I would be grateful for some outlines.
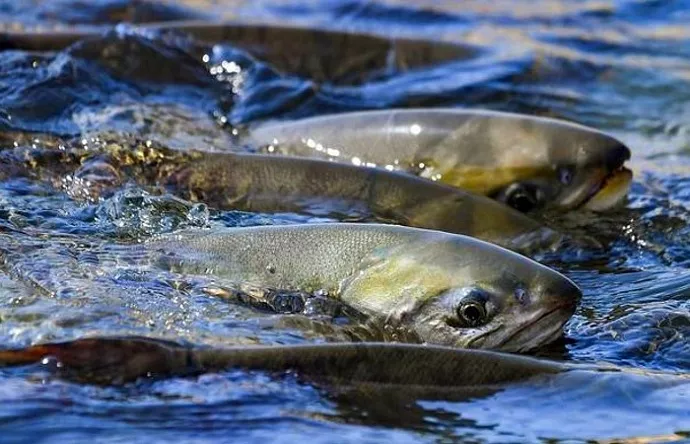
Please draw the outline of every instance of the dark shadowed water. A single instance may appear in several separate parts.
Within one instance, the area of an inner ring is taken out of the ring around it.
[[[340,111],[415,106],[468,106],[546,115],[577,121],[610,132],[632,148],[635,180],[627,206],[605,215],[579,213],[554,217],[557,225],[595,237],[606,245],[606,251],[550,253],[538,257],[578,282],[586,295],[566,328],[565,341],[538,353],[573,362],[631,367],[637,371],[624,376],[613,373],[559,377],[512,386],[490,396],[460,401],[411,399],[402,393],[372,398],[333,393],[288,377],[278,378],[260,373],[230,372],[105,388],[68,383],[31,369],[0,369],[0,442],[207,442],[218,441],[277,442],[581,442],[639,438],[638,442],[690,441],[690,24],[690,1],[346,1],[259,1],[187,0],[157,4],[122,0],[0,0],[2,30],[79,25],[98,30],[120,22],[220,19],[301,24],[325,29],[368,33],[384,37],[343,40],[327,35],[274,39],[271,50],[259,50],[249,41],[202,41],[183,34],[137,31],[126,25],[58,51],[0,51],[0,345],[6,347],[96,334],[146,334],[216,345],[321,341],[339,332],[304,322],[287,323],[279,316],[228,303],[203,292],[206,282],[188,282],[179,276],[141,272],[100,260],[93,251],[104,242],[133,242],[186,227],[235,226],[332,221],[327,213],[273,215],[216,210],[201,203],[180,200],[119,171],[131,156],[158,165],[148,149],[153,145],[179,150],[242,150],[235,137],[247,123],[270,118],[292,118]],[[390,45],[385,39],[393,35],[437,42]],[[70,155],[76,144],[87,154]]]

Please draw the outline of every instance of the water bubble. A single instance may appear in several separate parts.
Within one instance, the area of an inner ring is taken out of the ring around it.
[[[208,207],[202,203],[195,204],[167,194],[156,196],[137,188],[130,188],[118,192],[113,196],[100,204],[96,210],[96,216],[100,223],[115,230],[118,236],[140,238],[138,237],[165,233],[188,227],[203,227],[208,224],[210,215]]]

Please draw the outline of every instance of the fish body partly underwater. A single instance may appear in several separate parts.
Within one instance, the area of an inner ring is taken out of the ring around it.
[[[70,141],[49,140],[46,144],[65,145],[63,149],[48,147],[42,150],[22,146],[7,149],[0,161],[4,169],[71,188],[67,190],[70,194],[102,198],[111,190],[133,181],[144,187],[163,187],[171,194],[192,201],[202,202],[214,209],[251,211],[272,213],[288,212],[350,220],[382,221],[473,236],[515,250],[526,252],[558,245],[566,237],[532,218],[484,196],[476,195],[467,191],[402,173],[376,168],[364,168],[317,159],[237,153],[189,151],[184,153],[111,134],[104,142],[104,146],[73,147]],[[18,135],[8,135],[8,140],[22,140]],[[72,189],[76,185],[87,189]],[[76,180],[66,181],[71,175]]]
[[[488,198],[459,189],[401,173],[375,168],[363,168],[320,160],[290,157],[221,153],[202,153],[194,160],[182,166],[162,181],[172,192],[187,198],[204,202],[213,207],[265,212],[291,211],[319,215],[327,215],[332,212],[394,222],[408,226],[432,229],[473,236],[512,249],[524,251],[534,248],[553,246],[565,237],[529,217]]]
[[[141,245],[123,247],[139,254],[143,249],[147,263],[183,274],[211,275],[224,281],[252,287],[328,294],[380,323],[414,333],[423,342],[460,347],[523,351],[548,343],[561,336],[563,325],[572,315],[581,296],[579,288],[565,276],[528,258],[495,245],[462,235],[391,225],[330,223],[322,224],[268,226],[185,232]]]
[[[256,124],[245,139],[245,143],[260,147],[264,152],[319,157],[360,165],[408,171],[430,179],[493,197],[521,211],[547,207],[562,209],[585,208],[593,210],[605,210],[620,203],[627,194],[633,174],[622,165],[630,156],[630,151],[622,142],[597,130],[561,120],[487,110],[432,108],[364,111],[314,117],[291,121],[276,121]]]
[[[165,340],[133,336],[129,337],[93,337],[64,342],[39,344],[22,349],[0,350],[0,366],[30,365],[39,363],[54,364],[54,369],[63,377],[99,384],[122,384],[146,377],[184,376],[232,368],[278,372],[296,371],[302,378],[342,385],[363,384],[385,384],[403,386],[422,386],[448,389],[455,388],[476,388],[480,386],[491,386],[523,380],[537,375],[557,373],[565,369],[564,365],[528,357],[488,351],[455,349],[447,347],[386,343],[341,343],[277,346],[248,346],[228,348],[196,347]]]
[[[180,32],[200,42],[217,44],[222,42],[249,52],[255,57],[282,72],[308,78],[314,81],[340,85],[361,84],[385,70],[404,71],[467,59],[478,52],[477,48],[464,44],[457,44],[437,40],[433,41],[402,37],[380,36],[360,31],[354,32],[321,29],[294,24],[230,22],[218,23],[196,20],[183,20],[179,21],[130,24],[131,29],[146,33]],[[109,26],[71,27],[67,29],[26,29],[18,31],[0,30],[0,50],[53,51],[65,49],[81,40],[98,38],[114,27]],[[118,32],[125,32],[126,27],[120,25]]]

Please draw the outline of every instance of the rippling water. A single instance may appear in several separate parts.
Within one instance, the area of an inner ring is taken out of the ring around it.
[[[581,122],[612,133],[632,148],[635,182],[626,207],[606,215],[584,214],[553,216],[556,225],[597,238],[607,245],[606,253],[549,254],[539,258],[576,280],[586,294],[574,318],[566,325],[566,341],[538,354],[576,362],[621,365],[639,370],[626,377],[605,373],[587,379],[571,375],[513,386],[491,396],[458,402],[408,399],[401,393],[371,398],[327,392],[289,378],[276,379],[260,373],[231,372],[137,384],[121,388],[100,388],[67,383],[27,369],[0,369],[0,420],[3,442],[56,438],[72,442],[263,440],[364,441],[573,442],[641,437],[643,442],[690,440],[690,231],[690,181],[690,2],[676,1],[417,1],[237,2],[210,0],[152,3],[121,0],[0,2],[1,27],[6,30],[84,25],[92,29],[115,23],[219,18],[255,22],[297,23],[325,29],[437,41],[431,45],[399,44],[392,62],[387,41],[369,37],[340,44],[321,38],[272,42],[276,51],[256,51],[246,42],[200,41],[183,34],[140,31],[125,26],[55,52],[3,51],[0,60],[0,219],[0,341],[4,347],[78,337],[95,332],[153,334],[211,344],[292,343],[322,340],[333,331],[236,306],[202,292],[207,282],[183,282],[180,276],[136,273],[106,264],[93,253],[105,242],[132,242],[181,228],[214,225],[237,226],[328,221],[330,215],[264,214],[217,210],[161,192],[150,180],[131,180],[147,173],[120,173],[135,152],[152,171],[159,165],[149,150],[152,143],[176,150],[242,150],[235,139],[247,123],[268,118],[291,118],[339,111],[406,106],[471,106],[553,116]],[[87,154],[74,154],[75,143]]]

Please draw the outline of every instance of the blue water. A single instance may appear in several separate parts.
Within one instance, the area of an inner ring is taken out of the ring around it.
[[[93,255],[102,242],[132,242],[186,227],[322,222],[332,218],[285,213],[277,215],[222,211],[157,193],[154,186],[136,185],[113,166],[124,162],[95,155],[79,166],[44,161],[61,152],[62,141],[74,138],[95,154],[109,144],[129,153],[146,153],[147,139],[173,149],[242,150],[234,136],[245,124],[268,118],[289,118],[341,111],[406,106],[470,106],[552,116],[584,123],[612,133],[632,148],[635,180],[626,208],[604,215],[581,213],[557,216],[553,222],[567,230],[586,233],[608,245],[605,252],[549,254],[540,258],[578,282],[585,296],[565,331],[565,341],[538,354],[579,363],[623,366],[636,372],[627,374],[571,375],[511,386],[491,396],[459,402],[412,399],[401,394],[370,398],[336,393],[288,377],[278,378],[261,373],[229,372],[104,388],[61,381],[34,368],[0,369],[0,433],[2,442],[210,442],[214,441],[327,442],[591,442],[640,437],[641,442],[690,441],[690,191],[690,1],[567,1],[326,1],[322,2],[189,0],[154,4],[140,1],[0,1],[0,29],[82,26],[106,30],[111,23],[189,19],[228,19],[255,22],[290,23],[326,29],[449,42],[462,46],[450,57],[439,56],[411,66],[388,64],[377,39],[367,40],[369,58],[354,60],[343,46],[327,44],[318,58],[308,51],[309,42],[284,41],[287,49],[266,55],[222,41],[207,43],[184,35],[137,31],[125,26],[56,52],[3,51],[0,55],[0,229],[0,344],[5,347],[97,334],[150,334],[208,344],[297,343],[322,340],[324,332],[283,324],[282,317],[227,303],[202,292],[203,282],[180,282],[179,277],[135,273],[104,267]]]

